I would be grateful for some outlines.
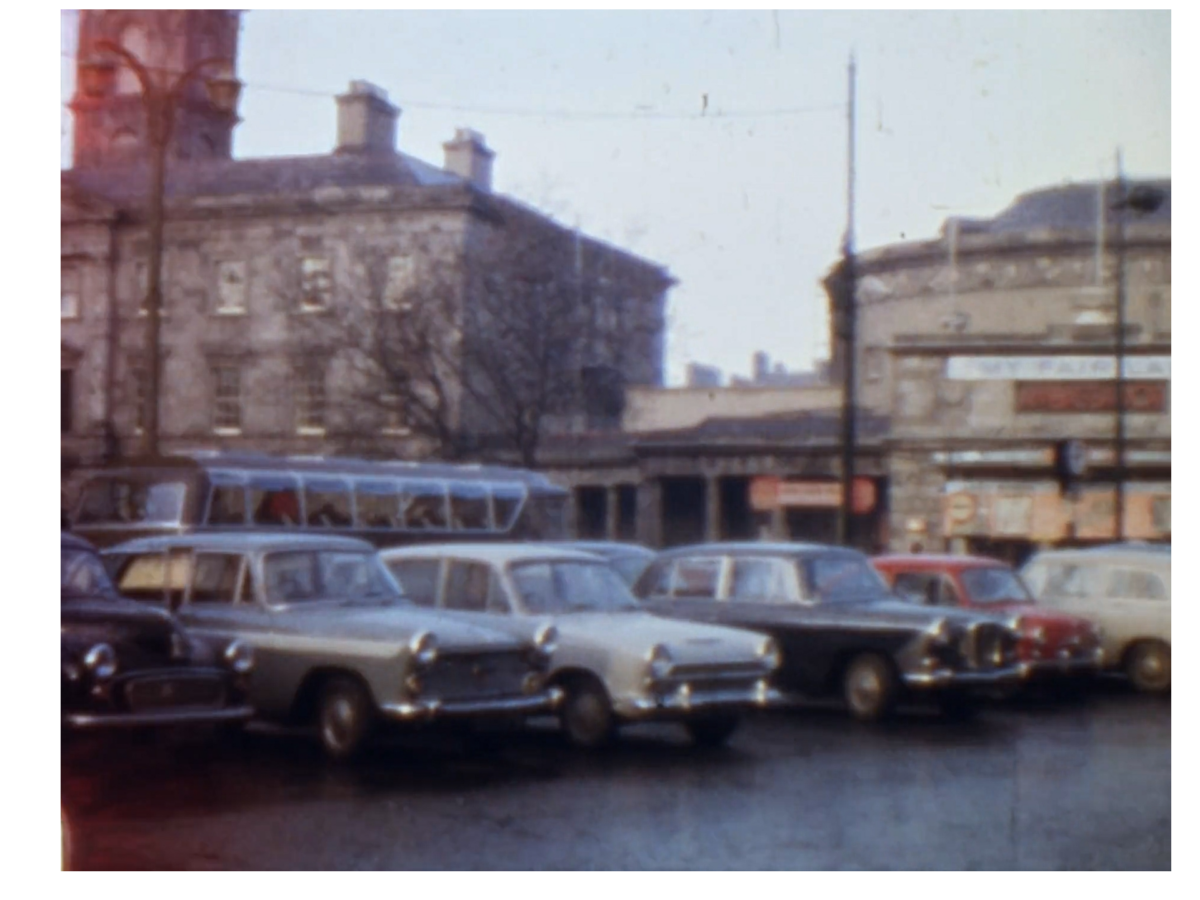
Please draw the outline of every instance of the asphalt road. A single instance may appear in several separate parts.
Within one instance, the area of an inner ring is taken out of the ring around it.
[[[240,742],[218,742],[190,734],[146,744],[125,742],[82,745],[64,755],[63,798],[73,825],[79,869],[783,869],[1170,869],[1170,703],[1111,686],[1081,703],[990,706],[976,721],[958,724],[916,714],[879,727],[861,726],[826,708],[778,712],[749,719],[725,749],[694,751],[674,726],[650,726],[627,732],[615,750],[597,757],[572,752],[552,728],[533,728],[486,748],[449,736],[431,735],[387,741],[350,767],[328,765],[313,741],[276,733],[252,733]]]

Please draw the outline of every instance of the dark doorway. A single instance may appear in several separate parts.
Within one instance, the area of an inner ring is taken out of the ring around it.
[[[61,369],[61,433],[66,434],[71,432],[72,428],[73,393],[73,369]]]
[[[637,486],[630,484],[623,484],[618,486],[618,518],[617,539],[627,541],[635,541],[637,537]]]
[[[663,478],[662,483],[662,526],[663,544],[667,547],[690,543],[702,542],[705,537],[705,481],[700,478]]]
[[[604,539],[606,535],[606,489],[602,487],[577,487],[575,493],[577,517],[576,522],[577,537],[581,539]]]
[[[719,479],[720,491],[720,507],[722,515],[721,530],[723,537],[734,540],[747,540],[757,538],[758,528],[755,515],[749,504],[749,477],[728,477]]]

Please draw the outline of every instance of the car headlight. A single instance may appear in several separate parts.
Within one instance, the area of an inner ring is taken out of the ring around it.
[[[101,643],[95,645],[88,650],[83,659],[84,665],[95,678],[102,681],[113,677],[117,669],[117,657],[114,649],[108,643]]]
[[[940,618],[927,629],[926,634],[930,644],[944,646],[948,646],[952,645],[954,638],[953,630],[949,622],[946,618]]]
[[[780,666],[782,659],[781,653],[777,644],[772,638],[767,638],[760,646],[758,650],[758,655],[762,660],[768,671],[774,671]]]
[[[423,631],[414,636],[409,645],[410,650],[414,657],[417,664],[421,666],[429,666],[436,662],[437,656],[436,640],[432,632]]]
[[[253,648],[248,644],[235,640],[229,643],[225,650],[223,655],[225,662],[231,670],[238,674],[247,674],[253,669],[255,661]]]
[[[534,642],[535,646],[540,653],[546,657],[552,656],[558,646],[559,634],[558,629],[552,624],[547,623],[539,627],[534,638]]]
[[[1027,631],[1027,633],[1029,638],[1036,644],[1040,646],[1046,644],[1047,634],[1045,626],[1037,626]]]
[[[655,681],[660,681],[670,677],[673,667],[673,658],[668,648],[663,644],[656,644],[647,655],[647,661],[650,678]]]

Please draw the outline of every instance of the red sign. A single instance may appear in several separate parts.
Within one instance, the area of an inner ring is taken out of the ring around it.
[[[842,487],[840,482],[807,480],[786,481],[774,476],[762,476],[751,480],[750,487],[750,504],[754,510],[768,511],[783,507],[806,508],[839,508],[842,501]],[[873,480],[866,477],[856,477],[853,482],[852,493],[852,511],[856,514],[865,514],[874,509],[877,499],[877,490]]]
[[[1116,411],[1116,383],[1099,381],[1074,381],[1070,382],[1019,382],[1016,386],[1016,408],[1018,412],[1086,413]],[[1124,382],[1125,409],[1130,412],[1162,412],[1165,408],[1165,382]]]

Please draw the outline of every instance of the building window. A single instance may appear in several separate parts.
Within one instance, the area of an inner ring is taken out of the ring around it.
[[[300,309],[304,311],[320,311],[328,308],[332,292],[332,279],[331,262],[328,257],[314,256],[305,256],[301,262],[301,284]]]
[[[385,394],[381,396],[382,416],[382,425],[381,430],[383,434],[392,435],[399,435],[408,434],[410,430],[407,425],[407,419],[406,410],[402,400],[397,394]]]
[[[405,297],[415,286],[415,263],[412,257],[406,256],[393,256],[388,259],[387,272],[387,279],[382,304],[385,309],[392,310],[400,310],[406,307]]]
[[[78,271],[73,269],[63,269],[61,276],[61,295],[62,307],[61,318],[66,319],[78,318],[80,313],[80,275]]]
[[[243,260],[227,260],[217,263],[217,295],[216,312],[223,315],[244,314],[247,308],[247,263]]]
[[[295,410],[297,432],[303,434],[325,434],[325,374],[323,368],[314,365],[298,367],[295,374]]]
[[[214,431],[218,433],[236,434],[241,432],[241,372],[238,366],[231,364],[221,364],[213,367],[213,423]]]
[[[61,369],[61,432],[66,435],[72,431],[72,418],[74,400],[73,383],[74,370],[70,369]]]

